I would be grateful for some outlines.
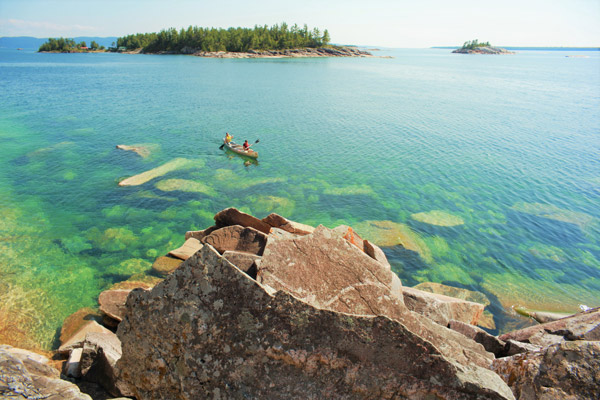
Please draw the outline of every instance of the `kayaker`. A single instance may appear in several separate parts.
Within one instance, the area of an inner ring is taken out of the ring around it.
[[[243,147],[245,151],[248,151],[250,147],[250,146],[247,140],[245,140],[243,144]]]
[[[228,145],[232,140],[233,138],[234,137],[227,132],[226,133],[225,141]]]

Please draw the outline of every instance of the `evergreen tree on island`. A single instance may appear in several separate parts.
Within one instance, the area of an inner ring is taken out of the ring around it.
[[[488,42],[484,42],[480,43],[479,44],[478,39],[475,39],[471,41],[466,41],[463,45],[461,49],[472,49],[470,50],[480,47],[491,47],[490,43]]]

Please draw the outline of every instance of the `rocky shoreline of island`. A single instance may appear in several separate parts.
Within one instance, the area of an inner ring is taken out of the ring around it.
[[[178,51],[160,51],[156,52],[146,51],[139,49],[132,51],[124,51],[124,53],[137,54],[181,55],[191,55],[199,57],[212,58],[296,58],[319,57],[376,57],[371,53],[353,46],[336,46],[334,47],[304,48],[276,50],[249,50],[244,52],[220,51],[203,51],[198,49],[185,47]]]
[[[486,303],[484,294],[435,283],[423,283],[411,288],[402,285],[381,248],[360,236],[352,227],[343,225],[333,228],[307,226],[273,213],[261,219],[229,207],[214,215],[214,225],[184,234],[182,246],[156,259],[151,270],[156,277],[133,277],[99,294],[99,311],[84,307],[66,319],[60,333],[60,346],[52,358],[8,346],[0,346],[0,360],[4,369],[0,382],[11,394],[25,399],[59,396],[64,399],[91,399],[73,384],[92,394],[93,390],[109,392],[96,398],[125,397],[138,399],[163,398],[419,398],[458,399],[572,398],[591,399],[597,394],[596,372],[600,366],[600,308],[593,309],[568,316],[545,316],[547,322],[494,337],[480,327]]]

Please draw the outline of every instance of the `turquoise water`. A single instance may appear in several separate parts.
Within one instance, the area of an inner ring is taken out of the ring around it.
[[[600,306],[600,53],[584,52],[589,58],[564,57],[578,52],[524,51],[508,56],[457,56],[444,49],[380,51],[395,58],[219,60],[193,57],[109,54],[46,54],[0,50],[0,274],[4,309],[21,309],[22,323],[44,347],[52,346],[63,319],[82,306],[95,306],[99,292],[133,275],[146,274],[155,258],[182,244],[185,231],[209,227],[216,212],[230,205],[262,218],[272,211],[310,225],[351,225],[362,235],[381,244],[405,286],[431,280],[482,292],[490,299],[497,332],[525,323],[510,311],[512,304],[553,311],[576,311],[579,305]],[[191,160],[190,165],[138,186],[118,187],[119,181],[178,158]],[[248,139],[260,154],[258,163],[245,165],[245,160],[218,149],[226,130],[238,140]],[[119,144],[146,144],[151,154],[147,158],[114,147]]]

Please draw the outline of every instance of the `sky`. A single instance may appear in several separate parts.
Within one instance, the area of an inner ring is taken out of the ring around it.
[[[123,36],[135,33],[157,32],[172,27],[179,29],[194,26],[223,28],[268,25],[285,22],[289,25],[297,24],[329,31],[332,43],[401,48],[425,48],[435,46],[457,46],[474,39],[500,46],[600,46],[600,0],[360,0],[162,0],[0,0],[0,36],[66,37],[89,36]]]

